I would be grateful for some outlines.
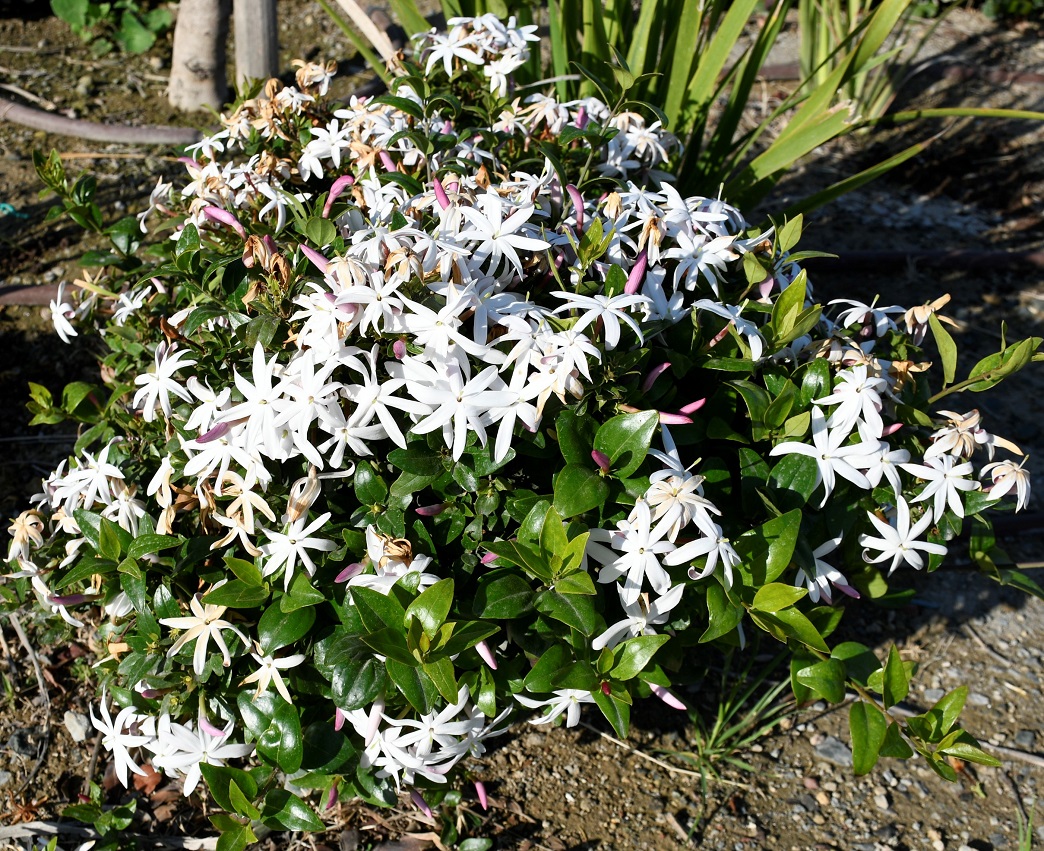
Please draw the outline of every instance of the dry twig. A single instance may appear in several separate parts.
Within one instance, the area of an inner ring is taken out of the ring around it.
[[[30,785],[43,766],[50,744],[51,706],[50,699],[43,671],[36,653],[29,641],[16,612],[10,612],[8,616],[32,664],[43,701],[44,705],[44,732],[38,755],[35,764],[18,791],[23,791]]]

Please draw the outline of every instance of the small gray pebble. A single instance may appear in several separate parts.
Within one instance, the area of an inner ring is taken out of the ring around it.
[[[1035,739],[1035,732],[1031,730],[1019,730],[1016,734],[1014,738],[1016,744],[1020,747],[1029,749],[1033,747]]]
[[[852,767],[852,753],[848,746],[833,736],[827,736],[814,747],[815,754],[830,763],[843,767]]]
[[[926,701],[934,704],[944,696],[945,692],[943,689],[933,688],[925,690],[923,695],[925,700]]]

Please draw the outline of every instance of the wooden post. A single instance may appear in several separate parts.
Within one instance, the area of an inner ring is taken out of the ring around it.
[[[174,33],[173,53],[168,93],[172,105],[187,112],[208,107],[218,111],[224,104],[228,93],[225,70],[229,7],[229,0],[181,0]]]
[[[278,74],[278,37],[276,0],[234,0],[233,10],[236,72],[236,86],[241,89],[247,80],[265,80]]]

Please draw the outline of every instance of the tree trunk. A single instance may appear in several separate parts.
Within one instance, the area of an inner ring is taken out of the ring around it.
[[[230,0],[181,0],[174,35],[173,53],[169,87],[169,98],[172,105],[185,111],[199,110],[207,107],[218,110],[224,105],[228,92],[225,70],[227,37]]]
[[[241,91],[248,80],[265,80],[278,74],[278,41],[276,0],[234,0],[233,9],[236,73],[236,85]]]

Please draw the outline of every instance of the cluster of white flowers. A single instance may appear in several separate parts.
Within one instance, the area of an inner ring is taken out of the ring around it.
[[[332,171],[323,218],[347,201],[334,220],[344,251],[277,244],[271,237],[245,239],[246,259],[271,270],[310,263],[306,286],[296,298],[287,351],[256,342],[248,359],[219,374],[201,371],[196,337],[234,319],[193,320],[192,307],[163,317],[169,341],[155,346],[153,368],[135,377],[134,407],[146,423],[163,424],[170,442],[148,482],[131,483],[110,456],[121,453],[116,443],[54,471],[33,510],[16,520],[8,561],[32,579],[42,602],[76,624],[65,607],[90,599],[55,596],[32,558],[45,541],[47,523],[67,538],[68,564],[84,541],[73,512],[95,509],[135,536],[145,514],[159,533],[178,532],[180,518],[199,510],[185,534],[221,533],[212,548],[250,555],[265,577],[282,577],[283,585],[316,572],[314,556],[339,546],[322,533],[332,514],[309,515],[326,482],[354,475],[356,459],[382,459],[411,435],[438,434],[454,462],[472,445],[490,446],[493,461],[508,461],[521,434],[538,432],[549,402],[582,399],[610,353],[648,345],[683,320],[731,337],[742,358],[752,361],[829,359],[837,368],[832,393],[813,401],[809,441],[785,441],[770,452],[812,457],[824,506],[841,479],[870,492],[886,481],[894,495],[860,540],[866,561],[923,567],[924,557],[946,549],[921,537],[948,510],[963,517],[962,494],[982,487],[969,460],[977,447],[1018,449],[982,431],[976,415],[950,415],[919,464],[889,443],[904,366],[875,358],[872,350],[902,310],[850,303],[834,323],[824,318],[808,336],[776,349],[765,334],[766,306],[799,275],[796,264],[777,256],[767,282],[730,304],[724,283],[747,253],[766,255],[773,233],[751,234],[740,213],[718,198],[682,197],[659,173],[678,141],[635,113],[614,114],[596,99],[563,104],[541,94],[510,103],[494,129],[503,138],[532,140],[598,121],[618,131],[592,164],[618,186],[597,199],[564,184],[550,159],[539,174],[503,168],[497,146],[479,137],[462,139],[441,154],[425,154],[410,133],[445,134],[453,129],[439,114],[420,120],[391,104],[354,100],[311,134],[296,160],[267,153],[221,161],[243,148],[252,130],[267,138],[297,140],[297,123],[329,85],[325,67],[305,65],[297,84],[240,107],[220,132],[199,144],[178,203],[172,184],[158,184],[147,213],[182,206],[189,225],[231,242],[245,238],[242,220],[265,221],[278,237],[294,207],[308,201]],[[617,585],[623,617],[591,641],[595,652],[664,627],[681,601],[685,583],[672,581],[668,567],[690,564],[689,580],[703,580],[719,569],[729,587],[740,558],[722,526],[735,527],[704,494],[704,480],[677,448],[666,425],[690,423],[703,398],[660,413],[660,446],[648,489],[615,529],[592,529],[586,555],[599,564],[598,582]],[[366,744],[364,762],[399,785],[442,780],[451,766],[497,731],[461,690],[457,703],[416,719],[386,716],[383,702],[342,715]],[[103,701],[101,728],[122,779],[137,769],[126,748],[151,749],[156,766],[184,775],[187,792],[196,785],[199,764],[247,754],[251,746],[226,744],[231,731],[120,712],[112,722]],[[527,60],[533,29],[486,18],[450,21],[450,33],[424,35],[420,54],[428,73],[454,76],[463,65],[482,66],[493,92],[507,96],[511,72]],[[167,656],[192,644],[193,671],[203,677],[213,641],[225,665],[252,652],[258,670],[242,682],[289,697],[281,672],[302,663],[300,654],[279,658],[261,653],[245,624],[234,625],[196,594],[187,615],[159,620],[179,633]],[[419,589],[438,581],[439,564],[367,526],[365,551],[337,580],[387,594],[406,573],[417,573]],[[813,601],[831,601],[832,586],[855,595],[845,576],[822,559],[843,543],[831,536],[797,572]],[[574,724],[591,693],[565,688],[546,700],[517,695],[518,702]],[[1030,492],[1026,470],[1003,460],[981,470],[996,499],[1015,489],[1021,509]],[[120,300],[121,321],[157,307],[161,281]],[[290,461],[309,472],[276,502],[268,490]],[[577,246],[592,228],[605,235],[604,251],[588,264]],[[73,333],[70,306],[60,297],[51,310],[63,340]],[[907,498],[917,480],[925,483],[912,501],[931,505],[914,523]],[[621,289],[604,287],[614,265],[627,281]],[[874,329],[857,343],[848,328],[856,324]],[[435,176],[449,160],[471,167]],[[650,373],[643,391],[671,366],[663,363]],[[125,601],[112,600],[110,615],[127,614]],[[421,103],[416,94],[401,86],[396,95]]]
[[[418,778],[442,785],[450,769],[465,756],[480,757],[485,751],[484,739],[503,733],[506,728],[497,728],[511,712],[510,708],[493,719],[487,718],[470,700],[468,689],[461,686],[456,702],[416,718],[395,718],[385,714],[383,700],[375,701],[368,710],[360,709],[344,712],[337,710],[336,726],[339,730],[346,720],[366,745],[359,760],[363,768],[376,767],[378,777],[392,779],[396,788],[414,785]]]

